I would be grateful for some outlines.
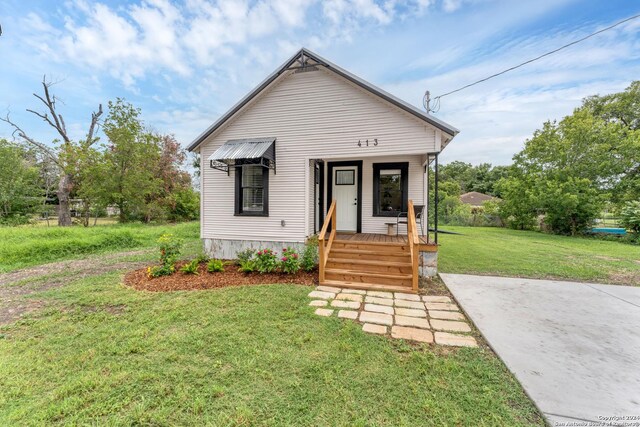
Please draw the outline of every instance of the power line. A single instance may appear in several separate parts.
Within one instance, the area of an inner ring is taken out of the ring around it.
[[[486,81],[516,69],[562,50],[586,40],[599,34],[614,28],[627,22],[636,19],[640,17],[640,14],[638,14],[627,18],[593,33],[553,50],[521,63],[515,66],[506,69],[502,71],[489,76],[446,93],[435,97],[433,100],[435,104],[435,108],[431,109],[429,105],[430,101],[428,93],[425,93],[424,103],[427,110],[427,112],[437,112],[440,107],[440,99],[445,96],[455,93],[475,85]]]

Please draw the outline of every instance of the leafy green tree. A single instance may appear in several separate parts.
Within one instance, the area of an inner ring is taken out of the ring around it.
[[[500,205],[499,209],[500,217],[503,218],[509,227],[514,229],[525,230],[533,228],[536,223],[536,219],[538,212],[537,195],[532,187],[531,182],[523,176],[511,176],[508,178],[502,178],[496,185],[503,197],[503,201]]]
[[[541,202],[542,208],[546,214],[544,221],[555,233],[575,235],[588,229],[602,208],[601,200],[597,191],[588,179],[583,179],[570,177],[563,181],[557,180],[546,180],[538,186],[538,198]]]
[[[547,122],[526,142],[523,150],[514,157],[514,164],[507,179],[498,186],[505,201],[501,209],[517,227],[527,226],[536,211],[545,214],[545,222],[555,233],[574,234],[589,227],[605,201],[619,205],[625,201],[640,199],[640,132],[638,128],[640,107],[640,82],[634,82],[624,92],[603,96],[595,96],[585,99],[582,106],[559,122]]]
[[[114,204],[120,209],[119,219],[121,223],[131,219],[145,215],[145,209],[150,198],[160,190],[162,182],[154,173],[153,167],[158,164],[160,157],[160,137],[146,129],[140,117],[140,110],[122,99],[118,98],[115,102],[109,102],[109,112],[102,127],[109,141],[104,148],[102,164],[95,167],[96,175],[101,177],[102,187],[101,193],[109,204]]]
[[[495,185],[498,180],[507,176],[509,170],[509,166],[493,166],[488,163],[484,163],[474,166],[469,163],[458,161],[454,161],[440,167],[440,183],[449,182],[454,182],[458,183],[462,193],[474,191],[497,196]]]
[[[632,201],[626,203],[623,207],[620,212],[620,224],[624,227],[632,231],[636,235],[640,234],[640,201]]]
[[[38,170],[32,163],[29,158],[28,152],[24,147],[10,143],[4,139],[0,139],[0,220],[5,223],[10,218],[18,216],[24,216],[33,212],[33,208],[39,203],[42,198],[41,189],[38,184]]]

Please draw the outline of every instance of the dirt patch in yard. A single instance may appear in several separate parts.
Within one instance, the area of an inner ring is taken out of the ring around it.
[[[224,272],[208,273],[205,264],[200,264],[197,275],[183,273],[179,271],[169,276],[164,276],[153,278],[148,277],[146,268],[133,271],[125,275],[124,284],[139,290],[159,292],[186,290],[202,290],[245,285],[282,284],[300,284],[313,286],[318,284],[318,271],[306,272],[302,271],[296,274],[272,273],[263,274],[255,273],[245,273],[237,271],[237,266],[230,264],[226,266]],[[176,264],[177,271],[185,262]]]
[[[84,259],[56,262],[28,268],[8,273],[0,274],[0,325],[11,323],[30,313],[45,307],[45,302],[29,298],[27,297],[32,294],[61,286],[72,281],[113,271],[117,271],[139,267],[146,263],[142,262],[121,260],[127,257],[143,254],[149,250],[138,250],[111,254],[88,257]]]
[[[609,280],[614,284],[624,285],[639,286],[640,284],[640,271],[636,272],[627,272],[609,273]]]

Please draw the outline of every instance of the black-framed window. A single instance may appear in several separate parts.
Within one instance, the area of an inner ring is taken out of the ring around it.
[[[401,212],[407,212],[408,194],[408,162],[401,162],[397,163],[373,163],[373,216],[396,216]]]
[[[259,165],[236,167],[235,196],[235,214],[249,216],[268,216],[268,177],[269,179],[268,169]]]

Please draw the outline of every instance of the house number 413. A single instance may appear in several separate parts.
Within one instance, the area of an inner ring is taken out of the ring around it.
[[[378,141],[376,137],[375,139],[371,140],[367,139],[363,142],[362,140],[359,140],[357,144],[359,146],[357,147],[362,147],[363,145],[368,147],[371,143],[372,146],[376,146],[378,145]]]

